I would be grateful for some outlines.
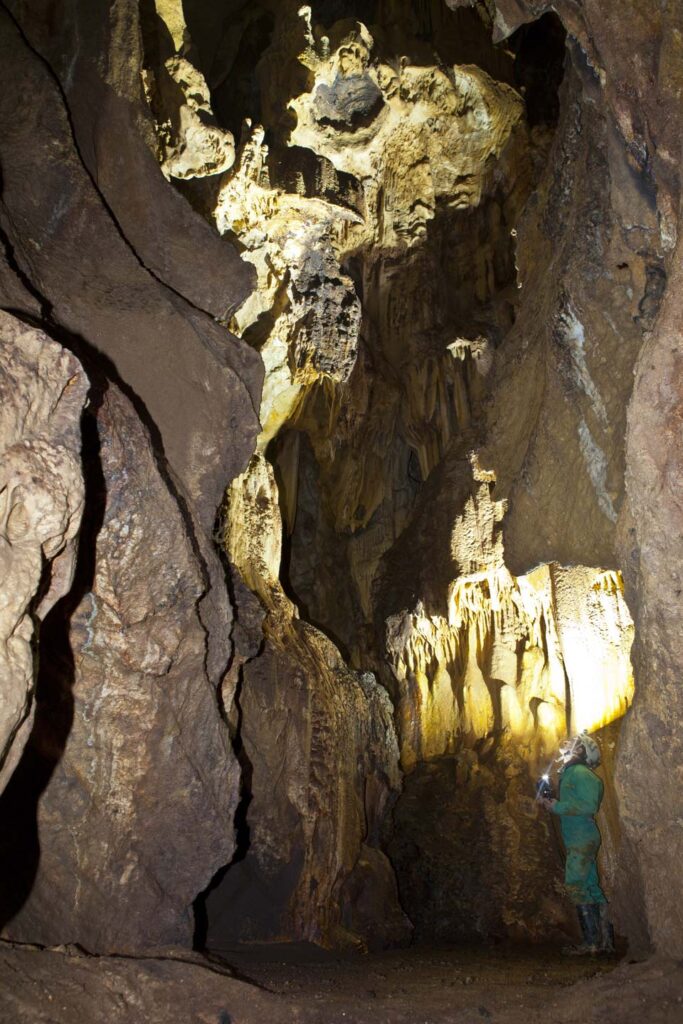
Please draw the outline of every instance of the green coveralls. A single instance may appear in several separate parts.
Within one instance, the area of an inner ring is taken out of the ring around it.
[[[604,788],[602,780],[589,768],[582,764],[572,764],[561,774],[559,800],[552,806],[552,812],[560,817],[562,836],[566,849],[565,883],[570,900],[576,905],[607,903],[599,883],[596,862],[601,837],[594,818],[600,806]]]

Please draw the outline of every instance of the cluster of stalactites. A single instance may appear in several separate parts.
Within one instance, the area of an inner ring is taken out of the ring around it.
[[[462,747],[490,737],[496,742],[516,744],[534,766],[556,748],[560,739],[574,729],[596,729],[622,716],[634,696],[630,655],[634,627],[624,600],[622,579],[617,571],[543,564],[526,575],[515,577],[503,566],[456,579],[449,590],[447,615],[429,614],[422,606],[395,616],[388,621],[387,652],[397,682],[402,763],[408,770],[418,761],[456,752]]]

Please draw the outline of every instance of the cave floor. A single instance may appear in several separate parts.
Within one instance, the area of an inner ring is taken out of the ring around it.
[[[74,946],[45,949],[0,943],[0,1023],[5,1024],[176,1024],[483,1024],[587,1024],[680,1024],[683,1019],[683,962],[653,958],[641,963],[563,958],[555,949],[467,948],[416,948],[379,954],[339,956],[308,946],[243,946],[214,952],[206,957],[181,950],[160,950],[145,956],[90,956]]]
[[[304,944],[288,946],[238,946],[215,953],[242,976],[281,996],[306,1014],[305,1019],[327,1024],[476,1024],[487,1021],[514,1024],[542,1021],[629,1021],[683,1021],[683,966],[663,968],[652,963],[628,965],[617,958],[564,957],[557,947],[481,946],[419,947],[376,954],[339,956]]]

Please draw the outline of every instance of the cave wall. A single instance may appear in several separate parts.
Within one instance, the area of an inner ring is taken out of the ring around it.
[[[669,635],[670,623],[680,619],[677,477],[680,472],[680,378],[676,376],[680,347],[680,322],[676,298],[680,259],[678,235],[680,188],[681,7],[677,3],[646,11],[635,4],[616,10],[588,1],[578,5],[560,3],[553,5],[566,26],[588,106],[603,110],[606,164],[610,180],[608,214],[615,227],[612,243],[625,247],[615,269],[629,271],[624,298],[637,300],[637,309],[603,293],[607,268],[604,245],[597,247],[593,285],[581,304],[599,317],[628,314],[625,320],[616,319],[619,346],[640,327],[643,341],[635,345],[635,383],[623,380],[621,402],[627,424],[626,443],[619,455],[621,501],[616,507],[616,528],[611,535],[615,561],[625,573],[626,593],[637,626],[634,656],[637,690],[633,709],[625,721],[614,768],[621,821],[620,854],[614,878],[617,914],[634,948],[681,949],[677,872],[670,867],[672,853],[680,844],[678,800],[672,789],[679,775],[680,688],[670,682],[681,673],[677,639]],[[496,4],[497,37],[501,38],[546,9],[546,5],[503,1]],[[572,275],[578,293],[579,277],[585,288],[585,276],[577,266]],[[605,371],[617,381],[610,359]],[[570,244],[581,243],[581,237],[571,233]],[[595,286],[603,294],[596,304]],[[630,276],[635,268],[639,288]],[[596,351],[595,364],[603,357]]]
[[[497,72],[500,82],[470,64],[447,74],[429,63],[425,34],[439,22],[434,13],[414,18],[397,4],[369,26],[316,21],[316,13],[279,11],[255,71],[265,129],[248,126],[231,176],[214,194],[213,216],[220,230],[239,236],[260,277],[257,297],[236,313],[236,328],[260,348],[266,367],[260,447],[274,462],[278,494],[263,490],[263,505],[279,499],[290,537],[281,576],[298,610],[336,642],[355,668],[375,671],[394,698],[405,789],[382,833],[398,870],[402,904],[420,920],[420,937],[496,933],[539,938],[569,923],[567,911],[547,912],[558,864],[552,836],[533,808],[533,780],[568,729],[602,727],[626,711],[634,691],[628,654],[633,633],[614,553],[614,523],[623,495],[623,435],[630,376],[642,338],[642,305],[649,280],[642,245],[655,228],[645,198],[638,238],[616,230],[609,200],[609,137],[604,116],[584,94],[583,69],[567,61],[558,105],[538,103],[538,92],[561,79],[556,62],[541,78],[513,49],[497,54],[482,36],[470,43],[470,57]],[[494,793],[482,837],[493,866],[484,896],[480,877],[463,875],[460,857],[468,841],[449,843],[410,791],[434,771],[455,784],[439,806],[476,832],[486,792]],[[280,179],[285,128],[295,146],[313,153],[326,173],[291,190]],[[244,676],[242,730],[249,733],[250,681],[259,675],[259,655]],[[255,830],[284,803],[278,796],[268,810],[254,796],[249,817]],[[604,695],[599,715],[585,715],[580,705],[590,687]],[[527,104],[507,83],[528,75]],[[599,331],[581,308],[603,307]],[[423,861],[435,897],[425,910]],[[438,913],[445,891],[454,893],[450,917]],[[249,571],[247,585],[259,593],[261,573]],[[299,768],[285,756],[284,774],[296,780]],[[619,266],[616,281],[604,272],[606,259]],[[238,869],[248,878],[256,847]],[[610,863],[616,854],[611,832],[604,851]],[[547,38],[557,44],[558,26],[550,19]],[[317,246],[327,247],[324,261],[307,255]],[[283,113],[288,88],[295,122]],[[446,33],[442,59],[455,57]],[[292,879],[281,883],[298,902]],[[229,871],[219,889],[236,885]],[[404,53],[398,71],[389,54]]]
[[[258,423],[254,409],[262,375],[257,355],[233,337],[220,321],[248,292],[250,276],[234,252],[169,188],[151,150],[138,56],[140,44],[137,4],[99,5],[6,4],[0,12],[3,86],[0,104],[2,185],[3,305],[24,320],[35,321],[81,359],[92,379],[99,426],[90,425],[94,481],[83,515],[87,528],[73,587],[44,633],[41,730],[36,728],[4,807],[3,923],[13,934],[46,941],[74,941],[94,950],[132,949],[193,940],[192,901],[234,851],[233,817],[239,790],[239,773],[218,691],[231,652],[229,599],[224,570],[212,536],[223,487],[248,461]],[[106,561],[136,552],[136,562],[117,568]],[[128,396],[100,402],[110,384]],[[101,597],[113,616],[94,615]],[[111,458],[105,467],[96,447]],[[110,501],[103,514],[101,489]]]
[[[95,549],[81,560],[68,611],[57,606],[42,628],[42,644],[51,654],[40,665],[36,715],[29,749],[2,797],[4,813],[14,821],[14,834],[3,837],[2,909],[8,938],[50,945],[76,941],[86,948],[130,951],[164,945],[191,945],[194,927],[191,908],[199,886],[224,864],[239,784],[239,771],[233,757],[227,729],[217,711],[216,695],[205,674],[206,638],[197,607],[205,584],[181,513],[158,471],[150,439],[131,402],[111,383],[99,402],[91,429],[97,434],[87,454],[89,520],[83,530]]]
[[[41,621],[72,586],[76,560],[77,539],[84,503],[84,490],[80,459],[80,420],[89,384],[79,361],[39,331],[3,312],[0,317],[3,374],[0,383],[0,443],[2,455],[2,474],[0,478],[0,508],[3,594],[1,620],[0,660],[3,681],[2,710],[0,717],[0,792],[4,789],[19,761],[32,729],[35,712],[34,622]]]
[[[224,541],[239,579],[235,595],[241,629],[236,636],[236,657],[230,671],[236,678],[240,724],[241,763],[248,778],[248,845],[206,899],[207,943],[215,949],[235,941],[300,939],[343,948],[378,948],[407,941],[412,927],[400,908],[393,871],[380,847],[381,829],[387,810],[396,799],[401,782],[391,700],[372,674],[350,671],[335,645],[321,632],[300,618],[296,607],[285,594],[279,579],[282,527],[273,467],[258,455],[229,491]]]

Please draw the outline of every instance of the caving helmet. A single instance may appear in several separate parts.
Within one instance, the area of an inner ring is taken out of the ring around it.
[[[601,756],[599,746],[591,736],[583,732],[561,744],[560,751],[559,761],[566,765],[572,760],[578,756],[588,767],[593,768],[598,766],[601,761]]]

